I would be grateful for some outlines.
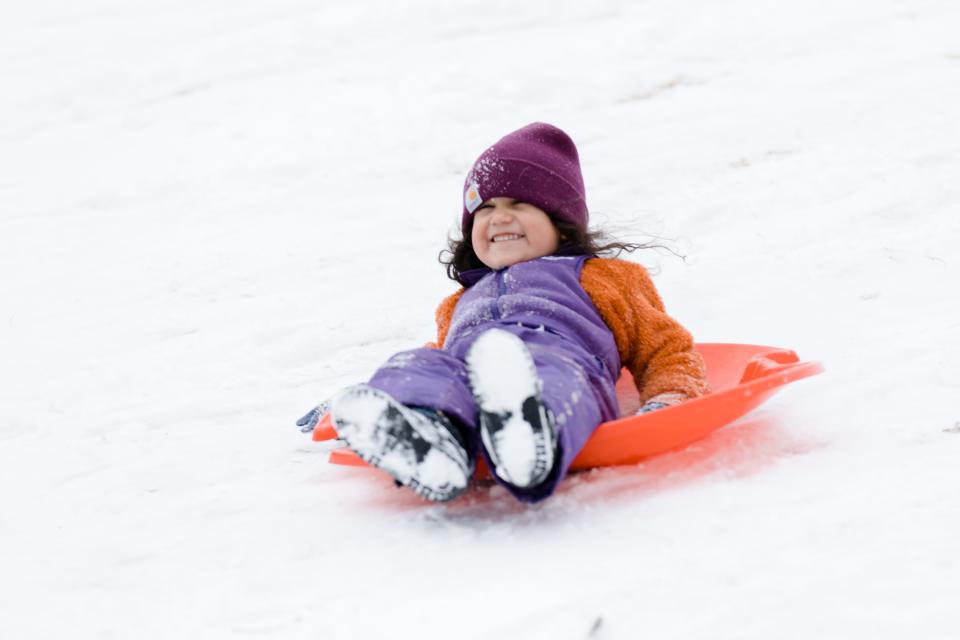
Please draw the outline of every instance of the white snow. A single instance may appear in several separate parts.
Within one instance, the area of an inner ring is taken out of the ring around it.
[[[42,0],[5,6],[0,28],[0,638],[955,638],[960,587],[960,296],[960,4],[947,0],[726,1],[465,2],[301,2]],[[318,401],[365,377],[392,353],[431,340],[434,306],[453,288],[434,258],[458,219],[468,164],[501,135],[537,119],[563,127],[579,145],[594,223],[636,240],[653,233],[688,258],[647,250],[633,258],[652,268],[668,309],[701,339],[787,346],[826,365],[826,374],[789,386],[761,409],[696,446],[637,466],[579,474],[540,507],[520,506],[499,488],[483,487],[448,505],[428,504],[378,474],[326,464],[328,446],[311,442],[292,423]]]

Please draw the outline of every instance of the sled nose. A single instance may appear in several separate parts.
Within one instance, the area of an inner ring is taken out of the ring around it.
[[[314,429],[312,437],[312,441],[324,441],[334,439],[338,436],[333,426],[329,412],[323,416]]]

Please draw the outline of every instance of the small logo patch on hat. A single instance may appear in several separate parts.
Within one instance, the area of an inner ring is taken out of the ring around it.
[[[483,201],[480,194],[478,185],[475,182],[470,184],[464,196],[465,207],[470,215],[481,205]]]

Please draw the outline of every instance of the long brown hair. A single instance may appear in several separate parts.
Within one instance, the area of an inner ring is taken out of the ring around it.
[[[554,255],[580,255],[612,257],[618,256],[624,251],[631,252],[641,249],[666,247],[655,242],[645,243],[622,242],[610,237],[602,231],[589,229],[567,221],[557,219],[552,215],[548,214],[559,233],[560,241],[558,248]],[[440,252],[438,259],[445,266],[448,277],[462,285],[467,285],[461,278],[462,273],[469,270],[486,267],[477,256],[472,245],[472,229],[473,221],[471,217],[461,239],[454,236],[448,237],[448,247]]]

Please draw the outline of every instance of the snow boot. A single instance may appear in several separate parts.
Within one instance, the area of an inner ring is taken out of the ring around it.
[[[411,487],[418,494],[432,501],[448,501],[456,497],[466,489],[474,468],[455,427],[444,414],[432,411],[420,411],[403,405],[384,392],[367,385],[362,384],[348,388],[334,401],[331,412],[331,419],[339,437],[366,462],[387,472],[400,484]]]
[[[501,479],[514,487],[531,488],[543,482],[553,469],[556,447],[556,431],[553,417],[540,400],[541,384],[532,357],[521,339],[506,331],[492,329],[483,333],[471,346],[465,358],[472,391],[479,408],[479,420],[481,440],[494,466],[493,472]]]

